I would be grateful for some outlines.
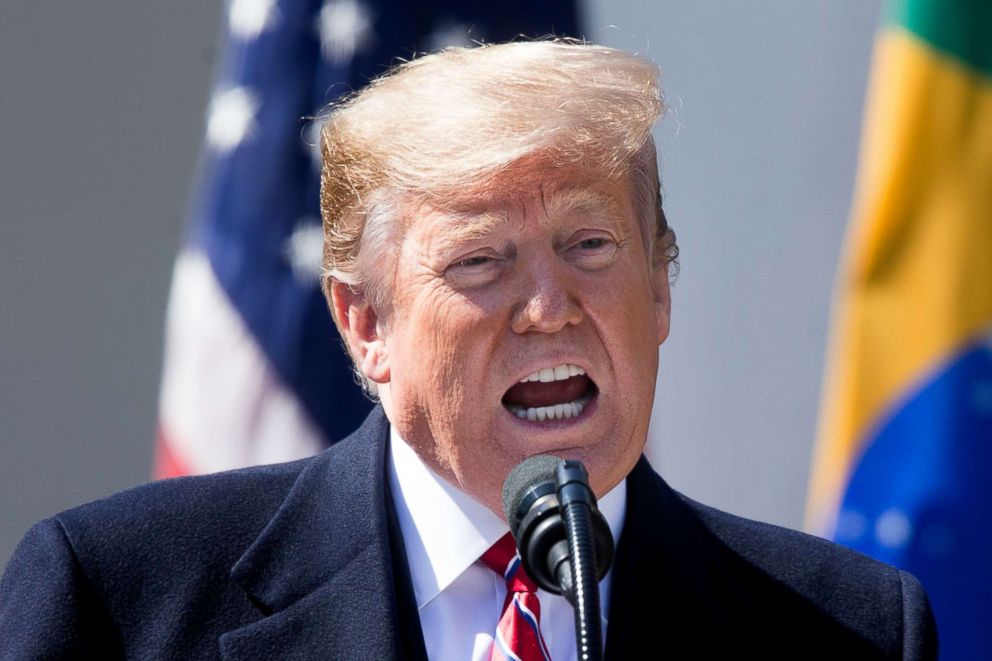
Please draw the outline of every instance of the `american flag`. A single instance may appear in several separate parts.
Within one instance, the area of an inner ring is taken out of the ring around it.
[[[401,58],[449,46],[548,35],[578,35],[576,8],[572,1],[502,0],[498,3],[401,0],[233,0],[226,5],[225,45],[208,111],[205,136],[185,243],[176,261],[167,318],[165,357],[154,473],[158,477],[210,472],[254,464],[289,460],[313,454],[356,428],[371,407],[356,384],[319,287],[321,232],[318,202],[319,182],[318,124],[311,119],[339,95],[358,88]]]

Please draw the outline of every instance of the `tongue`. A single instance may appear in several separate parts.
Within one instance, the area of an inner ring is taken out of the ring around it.
[[[591,380],[585,375],[578,375],[565,380],[550,382],[535,382],[519,383],[510,388],[503,398],[503,403],[507,405],[514,405],[526,408],[542,407],[574,401],[588,392],[591,386]]]

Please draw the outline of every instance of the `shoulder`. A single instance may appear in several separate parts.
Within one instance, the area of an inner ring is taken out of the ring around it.
[[[825,539],[793,530],[732,515],[681,496],[683,501],[712,535],[744,564],[756,570],[761,579],[783,586],[833,619],[867,639],[891,638],[879,641],[883,648],[903,650],[904,658],[930,658],[936,654],[936,629],[927,596],[917,579],[911,574]]]
[[[343,548],[346,553],[363,540],[355,540],[355,527],[372,519],[368,512],[388,428],[380,409],[360,429],[316,456],[294,462],[153,482],[62,512],[35,525],[17,547],[0,582],[0,658],[108,658],[133,654],[145,658],[205,658],[216,654],[218,636],[258,619],[265,610],[235,571],[243,557],[264,557],[276,570],[284,559],[283,577],[299,586],[322,578],[321,555],[313,549],[315,539],[323,543],[321,550]],[[339,512],[359,510],[362,515],[349,517]],[[355,505],[357,491],[367,499]]]
[[[699,520],[718,540],[745,560],[777,579],[803,592],[814,592],[828,590],[833,593],[862,592],[873,586],[883,590],[899,587],[898,569],[825,539],[786,528],[733,515],[681,496],[682,500],[695,513]]]
[[[309,460],[299,462],[149,483],[63,512],[35,524],[18,545],[0,582],[0,658],[108,658],[122,656],[125,645],[143,645],[149,650],[165,644],[169,632],[182,626],[194,632],[214,620],[236,620],[253,612],[245,598],[227,579],[232,565],[258,535],[278,507]],[[184,643],[189,656],[196,656],[193,634]]]
[[[329,493],[324,489],[332,467],[352,467],[334,475],[365,479],[366,475],[355,475],[355,467],[369,462],[364,459],[381,441],[389,427],[381,410],[376,408],[361,428],[317,455],[287,463],[264,465],[199,476],[183,477],[148,483],[62,512],[42,522],[24,539],[27,544],[41,532],[63,536],[77,563],[96,584],[104,584],[117,577],[152,575],[157,577],[180,576],[186,582],[197,576],[227,577],[231,567],[289,501],[297,484],[307,483],[296,498],[320,500]]]
[[[721,657],[732,648],[764,650],[763,658],[794,658],[798,649],[802,658],[884,658],[929,659],[936,655],[936,630],[926,595],[912,575],[829,541],[792,530],[736,516],[699,503],[676,492],[642,459],[628,476],[627,514],[617,554],[617,579],[627,598],[649,609],[654,603],[636,596],[641,592],[671,595],[677,606],[665,612],[686,633],[685,641],[705,640]],[[714,629],[725,632],[721,638],[709,637]]]
[[[62,528],[73,550],[84,565],[98,556],[102,564],[141,562],[155,556],[160,571],[174,556],[191,567],[214,558],[220,562],[231,561],[256,537],[281,504],[303,469],[316,458],[310,458],[288,463],[242,469],[207,475],[176,478],[149,483],[62,512],[51,518]]]
[[[176,478],[148,483],[62,512],[33,526],[17,551],[22,554],[45,553],[47,564],[72,567],[94,596],[121,600],[122,609],[130,607],[154,593],[164,595],[182,586],[222,585],[232,566],[253,542],[284,501],[304,468],[318,458],[310,458],[290,463],[248,468],[207,475]]]

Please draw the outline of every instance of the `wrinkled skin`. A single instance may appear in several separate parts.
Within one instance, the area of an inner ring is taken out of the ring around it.
[[[612,182],[578,172],[544,167],[509,181],[494,182],[488,189],[447,201],[444,209],[424,204],[408,210],[407,227],[396,253],[389,310],[373,310],[360,295],[337,283],[332,286],[333,302],[348,345],[365,375],[377,384],[388,420],[433,470],[501,516],[501,486],[510,469],[528,456],[547,453],[584,461],[598,497],[616,485],[634,466],[645,445],[655,386],[659,347],[669,331],[670,299],[666,264],[653,266],[636,219],[628,181]],[[501,402],[508,389],[530,373],[566,362],[583,367],[599,392],[577,418],[539,422],[517,418]]]

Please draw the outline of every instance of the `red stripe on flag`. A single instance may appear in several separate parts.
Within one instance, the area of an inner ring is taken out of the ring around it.
[[[190,475],[191,471],[181,457],[177,454],[168,440],[168,436],[160,424],[157,431],[155,445],[154,460],[152,473],[153,479],[162,479]]]

